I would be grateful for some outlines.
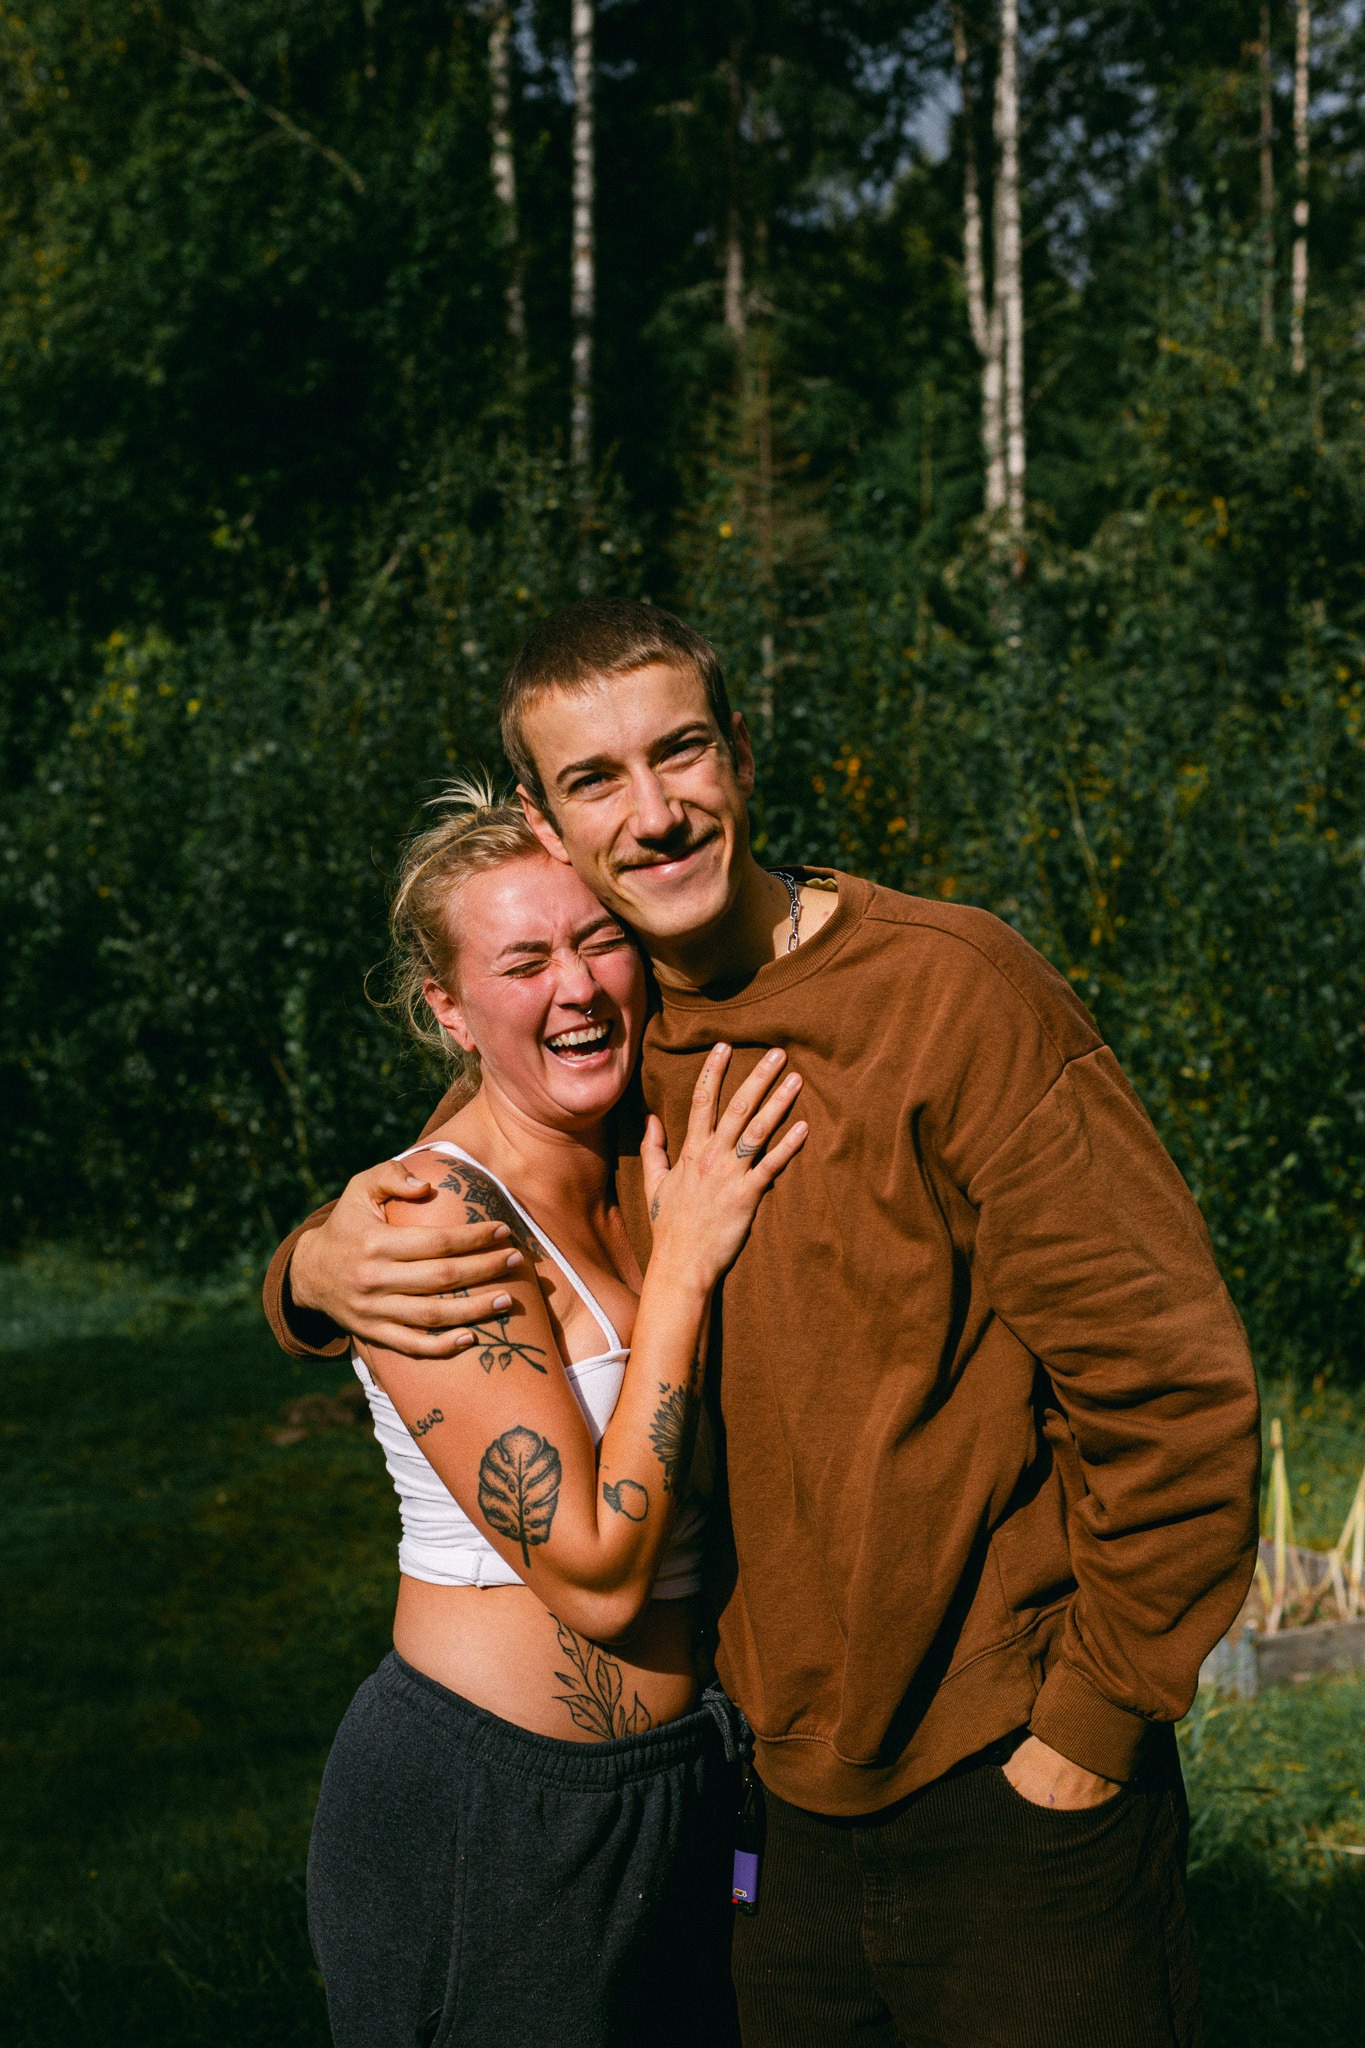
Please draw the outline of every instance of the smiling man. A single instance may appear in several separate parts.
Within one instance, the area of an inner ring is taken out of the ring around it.
[[[762,871],[749,850],[753,755],[711,647],[670,615],[637,603],[585,600],[535,629],[504,686],[504,743],[535,831],[642,940],[660,989],[643,1056],[642,1089],[676,1143],[699,1065],[717,1039],[733,1044],[732,1087],[777,1043],[805,1079],[806,1155],[770,1197],[724,1290],[716,1381],[733,1543],[716,1576],[720,1675],[752,1724],[768,1822],[758,1912],[737,1922],[734,1965],[747,2048],[938,2043],[960,2048],[1149,2048],[1201,2038],[1183,1893],[1184,1809],[1171,1725],[1190,1705],[1201,1659],[1234,1619],[1254,1563],[1259,1444],[1254,1373],[1196,1207],[1110,1052],[1067,984],[1008,927],[979,910],[904,896],[833,870]],[[335,1348],[341,1329],[423,1356],[451,1356],[491,1306],[509,1255],[483,1238],[384,1224],[383,1200],[422,1192],[392,1163],[353,1180],[338,1205],[280,1248],[267,1283],[267,1309],[287,1349]],[[641,1257],[649,1250],[638,1157],[622,1153],[618,1187]]]

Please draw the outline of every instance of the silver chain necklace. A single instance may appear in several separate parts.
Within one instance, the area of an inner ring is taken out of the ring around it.
[[[786,949],[787,953],[796,950],[800,942],[800,924],[803,907],[801,903],[798,884],[794,874],[781,869],[770,871],[775,878],[783,882],[787,889],[790,901],[790,929]]]

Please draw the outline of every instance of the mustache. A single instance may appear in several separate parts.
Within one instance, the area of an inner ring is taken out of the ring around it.
[[[633,853],[615,862],[616,872],[625,872],[662,864],[681,858],[717,837],[716,827],[695,830],[689,825],[681,825],[674,830],[655,839],[637,842]]]

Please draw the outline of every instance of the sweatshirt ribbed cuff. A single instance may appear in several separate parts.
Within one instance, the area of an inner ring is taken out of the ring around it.
[[[1118,1782],[1126,1782],[1136,1775],[1149,1725],[1145,1719],[1104,1699],[1076,1670],[1061,1662],[1051,1668],[1037,1697],[1029,1722],[1029,1732],[1081,1768]]]
[[[300,1307],[293,1299],[289,1284],[289,1263],[294,1249],[304,1230],[318,1225],[335,1205],[330,1203],[327,1209],[292,1233],[277,1250],[270,1263],[263,1286],[263,1305],[266,1317],[277,1342],[287,1354],[298,1357],[331,1357],[345,1354],[349,1344],[349,1337],[326,1314]]]

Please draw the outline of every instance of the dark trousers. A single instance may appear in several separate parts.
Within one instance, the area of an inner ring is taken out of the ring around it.
[[[1097,1808],[1072,1812],[1036,1807],[1013,1790],[995,1760],[960,1770],[879,1816],[857,1823],[814,1816],[768,1794],[759,1911],[736,1922],[733,1962],[744,2048],[1002,2048],[1196,2048],[1203,2038],[1184,1891],[1187,1810],[1172,1736],[1157,1743],[1139,1781]]]
[[[723,1698],[647,1733],[599,1744],[570,1743],[524,1731],[461,1699],[392,1655],[361,1687],[338,1733],[324,1776],[308,1859],[309,1927],[339,2048],[678,2048],[735,2048],[737,2033],[729,1971],[729,1856],[738,1775],[733,1710]]]

